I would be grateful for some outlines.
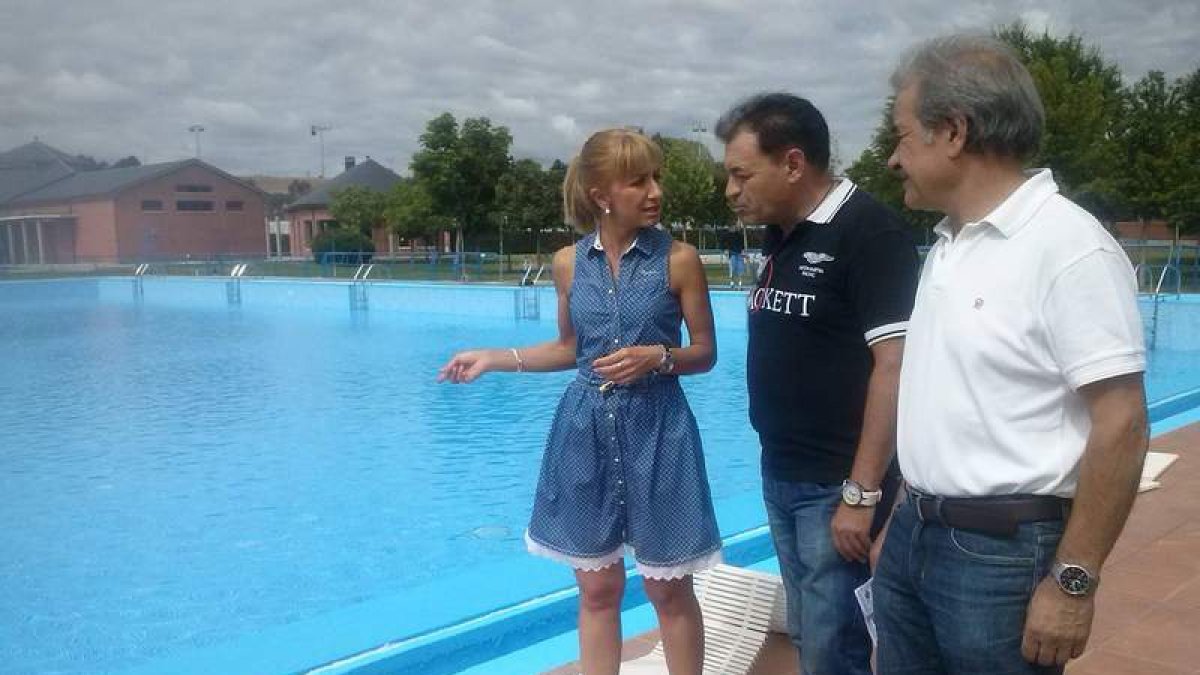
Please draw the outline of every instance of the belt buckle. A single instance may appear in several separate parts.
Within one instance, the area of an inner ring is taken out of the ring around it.
[[[910,495],[914,502],[915,510],[919,521],[924,524],[931,521],[935,523],[945,525],[943,510],[945,497],[925,494],[914,490],[910,490]],[[931,518],[927,518],[922,508],[922,502],[932,502],[933,506],[933,513]]]
[[[913,506],[918,519],[921,523],[925,523],[926,521],[922,508],[922,502],[930,497],[909,485],[905,484],[904,488],[908,494],[910,500]]]
[[[945,501],[944,497],[939,496],[933,498],[935,506],[935,514],[936,522],[944,526],[948,527],[943,512],[943,508]]]
[[[916,491],[910,491],[910,495],[913,500],[915,509],[918,519],[922,523],[928,522],[922,507],[924,502],[925,502],[934,498],[930,496]]]

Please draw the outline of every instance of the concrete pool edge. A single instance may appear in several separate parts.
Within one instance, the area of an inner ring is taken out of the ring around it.
[[[353,673],[360,675],[402,672],[455,673],[533,645],[574,631],[578,597],[577,589],[571,587],[530,601],[521,606],[502,609],[492,615],[435,631],[431,634],[393,644],[316,668],[309,672],[322,675]],[[767,526],[761,526],[724,538],[724,554],[726,563],[748,567],[774,556]],[[626,570],[627,586],[622,608],[626,612],[647,606],[647,600],[636,570]]]
[[[398,642],[393,648],[374,651],[314,670],[322,675],[353,673],[362,675],[398,671],[425,666],[421,672],[454,672],[484,662],[473,658],[462,658],[461,652],[448,654],[449,661],[433,656],[441,651],[434,642],[404,646]],[[1156,436],[1200,419],[1200,387],[1160,399],[1148,405],[1148,416]],[[772,558],[774,554],[767,528],[763,525],[725,539],[726,562],[745,567]],[[520,644],[515,645],[507,641],[492,642],[491,646],[495,649],[492,658],[499,658],[535,644],[572,632],[573,628],[566,631],[559,630],[543,634],[522,631],[518,624],[506,627],[509,632],[520,634]],[[629,612],[645,604],[646,600],[635,573],[627,571],[629,582],[626,600],[623,604],[624,611]],[[549,603],[568,605],[569,611],[559,619],[570,622],[574,619],[574,601],[577,595],[573,588],[558,592]],[[449,643],[440,647],[465,651],[473,647],[463,639],[470,635],[470,630],[450,630],[445,636]],[[433,659],[419,658],[425,649]],[[496,617],[497,621],[516,617]],[[436,669],[428,669],[436,661]]]

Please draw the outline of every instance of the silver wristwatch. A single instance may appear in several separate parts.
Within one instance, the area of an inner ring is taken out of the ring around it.
[[[1051,574],[1061,590],[1068,595],[1080,597],[1085,596],[1094,591],[1098,583],[1098,577],[1086,568],[1076,564],[1061,562],[1055,562],[1052,567]]]
[[[669,345],[664,343],[660,345],[662,352],[661,358],[659,364],[655,370],[660,374],[669,374],[673,373],[675,366],[674,356]]]
[[[851,479],[846,479],[842,485],[842,501],[849,506],[874,506],[880,502],[883,493],[881,489],[870,491],[865,488],[859,483]]]

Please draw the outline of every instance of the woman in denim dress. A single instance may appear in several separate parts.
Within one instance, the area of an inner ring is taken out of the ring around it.
[[[441,380],[466,383],[489,371],[553,371],[576,368],[577,376],[563,395],[550,430],[526,542],[530,551],[571,565],[580,590],[579,634],[583,673],[617,673],[620,660],[620,607],[625,581],[623,554],[631,552],[658,617],[670,673],[701,673],[704,635],[690,575],[721,562],[720,540],[712,506],[698,429],[677,377],[710,371],[717,357],[705,272],[695,248],[654,227],[661,215],[660,148],[644,135],[620,128],[594,133],[570,165],[563,185],[565,218],[586,236],[555,254],[552,270],[558,297],[558,339],[525,348],[475,350],[456,354],[438,375]],[[690,344],[682,346],[681,321],[687,324]]]

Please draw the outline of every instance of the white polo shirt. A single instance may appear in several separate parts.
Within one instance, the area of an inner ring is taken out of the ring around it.
[[[1060,195],[1049,170],[1038,170],[982,221],[966,224],[954,238],[945,220],[934,229],[939,238],[927,256],[908,329],[899,390],[898,455],[903,476],[917,489],[941,496],[978,496],[1012,494],[1050,494],[1072,497],[1077,484],[1078,467],[1091,427],[1085,402],[1077,390],[1087,383],[1145,370],[1145,356],[1135,277],[1127,257],[1116,242],[1090,214]]]

